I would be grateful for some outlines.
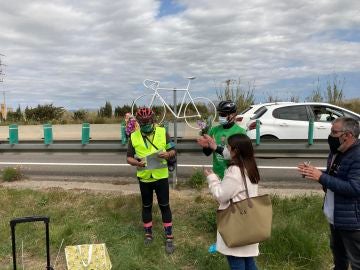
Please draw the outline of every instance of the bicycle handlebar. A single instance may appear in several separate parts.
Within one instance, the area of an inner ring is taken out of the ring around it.
[[[155,91],[158,87],[160,83],[161,82],[153,80],[147,79],[146,79],[143,81],[143,85],[147,88],[151,89]]]
[[[153,90],[156,91],[156,90],[159,86],[160,85],[160,81],[151,80],[149,79],[145,79],[143,82],[143,84],[145,87]],[[189,80],[187,88],[188,90],[190,83],[190,81],[196,79],[196,77],[187,77],[188,81]]]

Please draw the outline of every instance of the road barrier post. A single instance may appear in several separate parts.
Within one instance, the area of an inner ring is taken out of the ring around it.
[[[89,144],[90,140],[90,124],[88,123],[83,123],[82,126],[82,140],[81,140],[83,145]]]
[[[14,144],[18,144],[18,128],[17,124],[13,124],[9,125],[9,144],[14,145]]]
[[[256,145],[259,145],[260,143],[260,120],[257,119],[256,122]]]
[[[49,145],[53,143],[53,138],[52,125],[50,124],[45,124],[43,125],[44,135],[44,143],[45,145]]]
[[[121,142],[124,146],[127,142],[126,129],[126,127],[125,122],[123,122],[125,121],[121,122],[120,129],[121,138]]]
[[[308,143],[309,145],[313,145],[313,141],[314,125],[314,120],[312,119],[311,118],[309,122],[308,133]]]

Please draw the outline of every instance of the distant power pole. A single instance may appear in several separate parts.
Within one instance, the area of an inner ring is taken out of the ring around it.
[[[3,69],[4,64],[2,64],[2,60],[1,57],[4,56],[6,56],[0,53],[0,82],[3,82],[3,78],[4,74]]]
[[[5,91],[3,91],[3,103],[0,104],[0,107],[1,119],[4,119],[4,121],[7,117],[7,110],[5,98]],[[1,57],[6,55],[0,54],[0,82],[1,84],[4,80],[4,76],[5,76],[3,69],[4,65],[5,66],[2,62]]]

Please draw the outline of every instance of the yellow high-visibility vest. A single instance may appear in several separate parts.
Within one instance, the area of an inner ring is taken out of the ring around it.
[[[135,150],[136,156],[140,158],[143,158],[160,150],[166,151],[166,129],[162,127],[155,127],[155,131],[152,143],[159,149],[157,149],[149,142],[145,142],[140,130],[134,131],[131,135],[131,141],[133,146]],[[155,181],[159,179],[168,178],[169,175],[167,165],[166,167],[157,169],[143,170],[137,170],[137,177],[138,177],[145,182],[150,182]],[[164,158],[163,162],[166,166],[167,162]]]

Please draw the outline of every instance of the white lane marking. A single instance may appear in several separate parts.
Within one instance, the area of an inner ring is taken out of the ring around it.
[[[108,167],[127,166],[131,166],[128,164],[117,164],[95,163],[50,163],[30,162],[0,162],[0,165],[29,165],[50,166],[101,166]],[[285,170],[296,169],[298,168],[295,166],[258,166],[259,169],[281,169]],[[178,164],[178,167],[212,167],[212,165],[206,164],[207,165],[189,164]],[[325,169],[325,167],[318,167],[318,169]]]
[[[111,164],[93,163],[49,163],[31,162],[0,162],[0,165],[35,165],[58,166],[131,166],[128,164]]]
[[[292,167],[288,167],[284,166],[283,167],[279,166],[258,166],[258,168],[263,169],[285,169],[283,170],[292,169],[297,169],[297,166]],[[322,170],[326,169],[326,167],[315,167],[318,169]]]

